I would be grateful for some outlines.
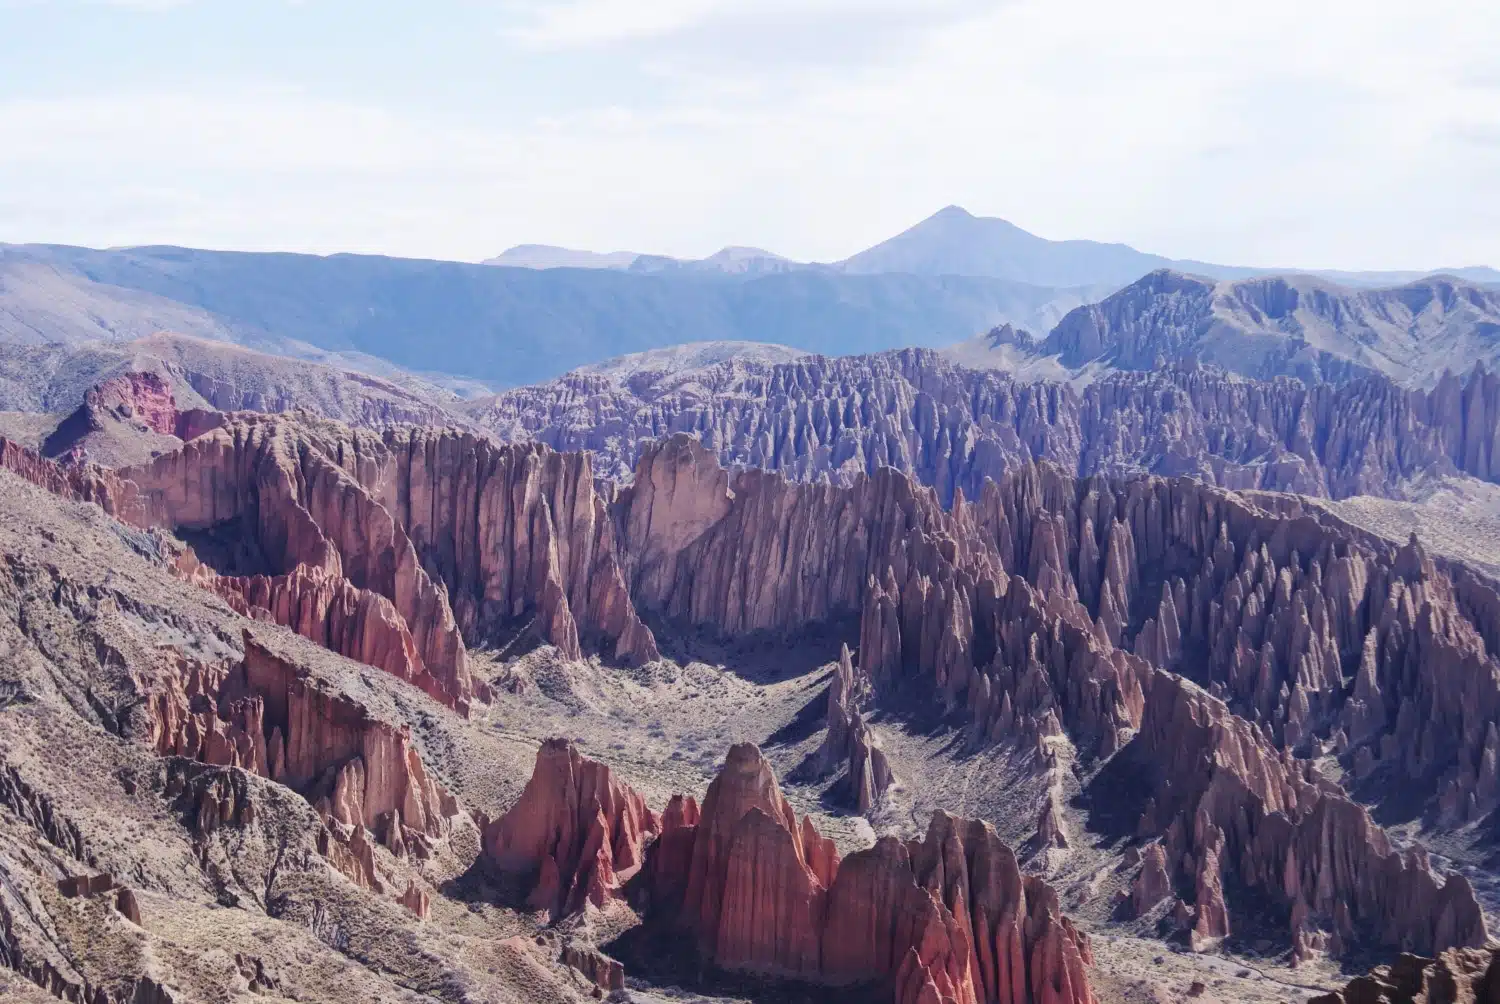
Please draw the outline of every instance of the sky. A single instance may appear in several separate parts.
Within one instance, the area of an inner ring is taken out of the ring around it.
[[[839,260],[953,203],[1049,237],[1119,241],[1167,256],[1264,267],[1419,269],[1500,262],[1500,7],[1490,0],[1266,0],[1235,4],[1204,0],[425,0],[0,0],[0,241],[369,253],[479,261],[519,242],[702,257],[727,244],[756,245],[802,260]]]

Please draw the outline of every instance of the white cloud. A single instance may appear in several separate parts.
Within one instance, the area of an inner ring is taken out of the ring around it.
[[[523,240],[696,255],[744,242],[803,257],[840,258],[951,202],[1007,218],[1047,236],[1122,240],[1173,256],[1272,265],[1388,267],[1500,262],[1500,89],[1492,54],[1500,43],[1500,9],[1440,0],[1419,5],[1266,0],[1252,8],[1184,1],[1022,0],[1008,4],[764,0],[577,0],[527,8],[496,57],[551,61],[592,79],[591,95],[547,116],[488,115],[412,95],[391,107],[294,88],[218,83],[189,92],[125,85],[67,96],[0,101],[0,240],[44,239],[103,244],[150,241],[482,258]]]

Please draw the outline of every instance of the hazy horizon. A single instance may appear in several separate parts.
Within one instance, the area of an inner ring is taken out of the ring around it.
[[[1383,10],[1349,3],[1261,5],[1254,15],[1178,0],[1141,4],[859,0],[655,0],[543,0],[405,5],[334,0],[0,0],[0,58],[9,71],[0,85],[0,241],[101,247],[148,244],[483,261],[518,243],[702,258],[727,245],[752,245],[801,261],[836,261],[896,234],[950,203],[1046,237],[1120,243],[1166,257],[1266,268],[1415,271],[1500,263],[1500,10],[1449,1]]]

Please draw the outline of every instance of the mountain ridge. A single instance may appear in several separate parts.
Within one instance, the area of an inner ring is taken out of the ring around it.
[[[777,262],[781,269],[828,270],[850,274],[910,273],[928,275],[966,275],[1008,279],[1046,286],[1122,286],[1159,267],[1224,279],[1280,274],[1308,274],[1355,286],[1391,285],[1446,273],[1475,283],[1500,283],[1500,270],[1481,265],[1420,270],[1352,270],[1224,265],[1145,252],[1122,242],[1043,238],[1003,218],[976,216],[959,205],[949,205],[900,233],[839,261],[802,262],[756,248],[727,247],[707,258],[695,259],[629,252],[600,253],[538,245],[518,245],[485,263],[539,268],[572,267],[651,270],[678,269],[700,272],[735,271],[733,251],[753,251],[758,259]]]
[[[1404,386],[1431,388],[1448,372],[1462,374],[1481,364],[1493,370],[1500,361],[1500,291],[1442,274],[1394,286],[1356,290],[1310,274],[1262,276],[1233,280],[1216,280],[1160,268],[1096,303],[1071,310],[1044,338],[1027,340],[1002,327],[961,347],[954,355],[972,365],[982,365],[986,348],[1001,369],[1053,363],[1061,370],[1075,375],[1097,369],[1150,370],[1163,361],[1207,363],[1247,377],[1293,376],[1308,382],[1342,382],[1366,374],[1380,374]]]

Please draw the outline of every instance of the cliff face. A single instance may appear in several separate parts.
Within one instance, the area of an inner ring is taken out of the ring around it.
[[[255,607],[271,616],[304,613],[293,626],[311,638],[349,644],[351,657],[372,649],[405,649],[406,642],[390,613],[398,614],[420,660],[402,673],[451,707],[466,708],[473,695],[465,648],[442,590],[424,571],[405,531],[366,489],[336,462],[344,449],[360,443],[344,441],[337,426],[327,438],[317,426],[242,415],[236,421],[189,441],[178,451],[119,474],[139,486],[150,523],[194,535],[200,551],[224,573],[264,573],[266,580],[257,584],[230,583],[212,587],[223,593],[264,599]],[[362,620],[381,625],[379,640],[350,634],[347,623],[359,608],[374,614]],[[343,602],[302,602],[312,580],[320,576],[326,592],[343,594]],[[410,652],[382,659],[406,661]]]
[[[146,511],[135,486],[109,470],[90,464],[76,464],[64,465],[45,458],[21,445],[0,437],[0,467],[58,496],[77,502],[90,502],[98,505],[107,513],[125,522],[140,524],[144,523]]]
[[[679,436],[647,454],[617,510],[627,546],[647,558],[632,566],[640,603],[732,635],[761,630],[782,631],[860,611],[859,669],[879,691],[923,679],[938,700],[968,709],[978,739],[1036,744],[1064,733],[1088,756],[1112,756],[1130,738],[1174,797],[1143,810],[1139,835],[1168,837],[1173,867],[1195,888],[1195,943],[1206,947],[1229,933],[1232,916],[1222,888],[1230,875],[1281,902],[1305,948],[1346,945],[1357,930],[1387,944],[1439,948],[1482,941],[1485,929],[1471,890],[1456,876],[1443,885],[1424,860],[1397,856],[1367,814],[1335,786],[1315,786],[1291,747],[1338,751],[1352,773],[1380,769],[1413,785],[1446,784],[1445,806],[1483,813],[1496,792],[1489,722],[1500,674],[1484,639],[1496,637],[1494,589],[1460,570],[1442,571],[1413,544],[1398,549],[1324,516],[1264,511],[1237,496],[1184,479],[1076,480],[1046,466],[1022,468],[987,486],[980,499],[942,510],[934,494],[887,470],[844,489],[828,485],[799,486],[754,470],[724,476],[697,442]],[[1220,747],[1207,739],[1192,753],[1193,724],[1208,717],[1228,724],[1223,735],[1254,736],[1224,755],[1223,795],[1189,798]],[[1170,696],[1193,689],[1172,671],[1190,672],[1231,703],[1207,695],[1186,714]],[[828,742],[843,745],[854,728],[836,684]],[[641,500],[650,500],[651,520],[636,518]]]
[[[1437,880],[1424,857],[1397,855],[1364,810],[1331,783],[1312,784],[1309,762],[1293,757],[1290,746],[1338,752],[1354,780],[1380,769],[1393,790],[1445,791],[1428,809],[1468,819],[1495,797],[1489,721],[1500,671],[1484,640],[1494,637],[1492,589],[1461,569],[1442,571],[1414,543],[1397,549],[1332,520],[1265,513],[1235,496],[1193,482],[1155,479],[1077,481],[1045,468],[1032,468],[989,487],[978,503],[958,507],[954,524],[991,543],[1007,578],[972,581],[962,573],[962,544],[934,550],[931,569],[904,579],[893,571],[867,593],[859,656],[877,680],[930,673],[938,692],[964,698],[982,736],[1033,740],[1063,731],[1084,751],[1110,756],[1128,733],[1162,787],[1140,817],[1139,836],[1164,836],[1186,883],[1197,887],[1194,944],[1209,946],[1229,932],[1232,915],[1222,888],[1228,874],[1282,903],[1301,947],[1342,947],[1358,932],[1385,944],[1430,950],[1483,943],[1486,929],[1472,891],[1460,875]],[[1168,670],[1191,673],[1231,701],[1229,707]],[[951,597],[930,588],[946,576],[955,584]]]
[[[605,496],[597,490],[586,458],[528,446],[502,447],[469,435],[404,427],[375,438],[337,426],[239,415],[234,421],[143,467],[122,471],[147,497],[152,522],[187,532],[209,561],[220,537],[233,543],[217,564],[232,577],[211,587],[353,657],[392,669],[453,707],[466,708],[474,694],[463,636],[482,642],[533,618],[541,635],[570,658],[580,658],[584,645],[624,661],[656,658],[655,640],[636,615],[624,585]]]
[[[957,367],[929,350],[914,350],[840,359],[810,358],[777,364],[736,360],[685,373],[639,373],[620,380],[583,372],[497,396],[474,419],[509,441],[534,440],[561,450],[593,450],[601,475],[627,477],[652,440],[678,432],[694,434],[726,465],[756,466],[804,481],[825,479],[848,485],[856,475],[890,465],[935,488],[946,505],[958,488],[975,499],[986,480],[1034,460],[1048,460],[1079,476],[1149,471],[1165,475],[1189,475],[1222,487],[1291,491],[1334,498],[1365,494],[1401,497],[1404,481],[1418,475],[1463,472],[1493,482],[1500,422],[1500,378],[1483,370],[1443,378],[1426,391],[1405,390],[1380,375],[1309,387],[1290,379],[1243,380],[1191,366],[1107,374],[1079,389]]]
[[[846,485],[797,483],[763,470],[725,471],[702,442],[678,435],[643,452],[632,484],[616,493],[595,483],[587,459],[537,446],[500,446],[457,433],[399,428],[376,437],[315,423],[239,417],[129,475],[152,522],[186,531],[224,574],[184,568],[236,604],[402,676],[461,708],[470,696],[463,636],[481,642],[530,618],[565,656],[655,657],[655,642],[637,610],[737,637],[763,632],[784,636],[820,622],[858,623],[858,656],[842,658],[830,694],[824,766],[847,765],[861,809],[872,806],[891,773],[861,714],[862,701],[922,693],[971,721],[971,742],[1019,744],[1044,756],[1064,737],[1086,761],[1136,756],[1153,787],[1134,818],[1135,836],[1160,842],[1139,906],[1163,883],[1192,891],[1192,942],[1208,948],[1239,923],[1225,889],[1250,888],[1283,913],[1299,951],[1340,950],[1357,939],[1428,951],[1482,942],[1486,928],[1472,891],[1460,876],[1441,881],[1422,854],[1398,854],[1364,809],[1298,756],[1337,756],[1350,789],[1386,795],[1435,792],[1424,807],[1441,826],[1478,818],[1500,800],[1494,720],[1500,713],[1500,593],[1483,579],[1429,559],[1415,541],[1399,549],[1287,498],[1256,501],[1187,479],[1074,477],[1047,464],[1019,466],[945,508],[937,492],[888,467]],[[664,903],[720,965],[834,981],[823,927],[847,862],[785,803],[759,754],[739,749],[701,807],[686,799],[667,807],[647,870],[654,903]],[[610,778],[553,749],[525,811],[496,825],[486,847],[502,868],[538,872],[534,904],[557,913],[609,900],[637,867],[657,821]],[[272,703],[217,704],[183,748],[277,778]],[[983,960],[960,965],[941,911],[905,976],[906,941],[892,949],[888,978],[963,1001],[963,985],[991,987]],[[958,898],[928,880],[932,852],[881,851],[945,906],[975,954],[1014,940],[990,909],[977,929],[974,889]],[[369,825],[371,796],[353,768],[342,789],[315,794]],[[927,845],[989,846],[985,834],[961,828],[928,837]],[[1057,812],[1042,817],[1047,841],[1067,840]],[[69,489],[66,471],[14,462]],[[881,903],[908,897],[880,886]]]
[[[794,976],[835,985],[874,980],[891,985],[898,1004],[932,1001],[977,1002],[1092,1001],[1086,967],[1091,960],[1087,941],[1058,912],[1056,897],[1040,880],[1022,878],[1014,857],[986,825],[937,814],[924,841],[906,844],[889,837],[842,860],[805,818],[799,823],[781,796],[768,766],[754,747],[737,746],[703,802],[700,822],[691,829],[687,880],[675,921],[695,934],[706,955],[727,968]]]
[[[424,568],[445,587],[459,626],[468,637],[482,639],[529,614],[535,614],[543,636],[575,659],[584,645],[624,661],[647,661],[658,656],[654,639],[635,614],[620,567],[620,556],[608,510],[609,496],[596,485],[588,456],[559,453],[533,446],[502,446],[472,435],[407,427],[387,431],[379,441],[359,440],[353,457],[345,450],[346,464],[409,536]]]

